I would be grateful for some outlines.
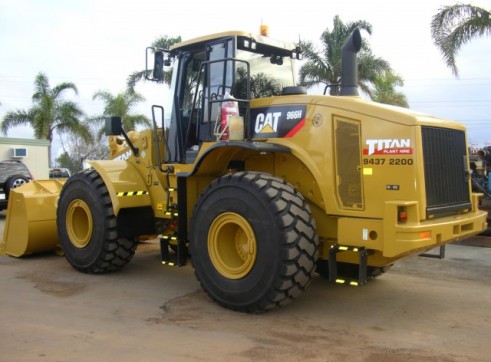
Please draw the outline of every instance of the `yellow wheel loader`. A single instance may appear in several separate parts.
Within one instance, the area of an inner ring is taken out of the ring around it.
[[[166,107],[153,106],[154,129],[126,133],[117,116],[107,120],[106,129],[110,142],[111,160],[91,162],[91,168],[69,178],[60,192],[46,193],[40,189],[30,195],[22,188],[15,190],[18,196],[11,201],[2,248],[3,253],[18,256],[54,248],[59,243],[69,263],[78,270],[88,273],[111,272],[119,269],[132,259],[139,237],[155,234],[160,240],[162,264],[182,266],[190,256],[197,277],[208,295],[223,307],[246,312],[259,312],[287,304],[303,292],[315,272],[337,283],[360,285],[385,271],[398,259],[482,232],[487,228],[486,213],[477,209],[480,195],[471,191],[465,127],[460,124],[400,108],[374,103],[358,95],[356,58],[361,46],[360,32],[356,29],[343,46],[342,75],[338,95],[310,95],[296,84],[294,63],[301,57],[301,49],[294,45],[237,31],[216,34],[178,43],[168,50],[147,48],[147,78],[161,82],[168,71],[173,73]],[[31,239],[39,236],[34,232],[16,240],[17,225],[42,223],[58,231],[45,236],[41,247],[31,248]],[[29,195],[33,206],[36,198],[47,197],[51,220],[40,220],[22,213]]]

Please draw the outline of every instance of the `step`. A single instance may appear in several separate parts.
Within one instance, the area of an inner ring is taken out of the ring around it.
[[[160,238],[161,259],[163,265],[175,266],[180,267],[186,265],[188,252],[186,242],[179,241],[176,235],[165,235]],[[177,247],[173,251],[170,245],[176,245]]]

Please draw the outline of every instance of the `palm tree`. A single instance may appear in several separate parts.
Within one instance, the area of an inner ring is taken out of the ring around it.
[[[489,11],[476,6],[461,4],[456,4],[441,8],[437,14],[433,16],[431,24],[431,32],[435,44],[440,50],[447,65],[452,71],[454,75],[458,77],[458,71],[455,58],[462,45],[463,45],[473,38],[491,34],[491,15]]]
[[[407,108],[409,107],[406,96],[403,93],[396,91],[395,87],[404,85],[404,82],[401,76],[395,74],[390,71],[387,71],[382,74],[378,75],[373,82],[374,88],[372,92],[372,100],[381,103],[395,105]]]
[[[170,37],[166,35],[158,38],[152,43],[151,47],[155,48],[168,50],[171,46],[182,41],[180,36],[174,37]],[[127,85],[129,89],[134,90],[134,88],[139,81],[146,80],[146,76],[151,74],[152,70],[142,70],[140,71],[136,71],[129,75],[127,81]],[[170,84],[172,76],[172,70],[164,71],[164,75],[163,82],[166,84]]]
[[[101,116],[93,117],[92,120],[101,121],[110,116],[117,116],[121,117],[123,127],[126,131],[135,130],[136,126],[141,125],[149,127],[151,126],[151,122],[145,115],[139,114],[132,114],[133,107],[139,103],[145,100],[143,96],[129,89],[125,90],[125,91],[114,96],[109,91],[98,91],[93,96],[94,100],[98,99],[103,101],[105,104],[103,113]]]
[[[9,129],[16,126],[28,124],[33,128],[36,139],[47,139],[49,142],[48,150],[50,167],[52,158],[51,153],[52,149],[51,145],[55,131],[59,134],[66,133],[77,135],[87,141],[91,141],[91,135],[87,128],[81,123],[80,118],[84,113],[75,102],[63,99],[63,94],[68,90],[72,90],[78,95],[78,90],[74,83],[66,82],[59,84],[51,89],[47,76],[43,73],[39,73],[34,81],[35,92],[32,97],[33,106],[27,110],[20,110],[8,112],[5,116],[0,127],[5,136]]]
[[[300,45],[303,49],[303,53],[307,61],[300,69],[300,84],[309,88],[319,84],[323,84],[330,88],[330,95],[336,95],[341,74],[341,58],[342,48],[346,40],[353,30],[357,28],[364,30],[371,34],[373,28],[368,22],[361,20],[344,24],[337,14],[334,18],[334,26],[332,31],[326,29],[320,39],[322,43],[323,47],[322,51],[317,51],[313,43],[309,41],[301,42]],[[389,63],[383,59],[374,56],[366,42],[362,40],[362,48],[358,56],[359,76],[359,87],[366,93],[371,95],[371,90],[368,83],[373,82],[376,76],[390,69]]]

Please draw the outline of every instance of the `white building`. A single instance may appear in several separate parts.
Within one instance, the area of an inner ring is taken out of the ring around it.
[[[49,142],[48,140],[26,139],[0,137],[0,161],[3,160],[13,159],[20,160],[27,165],[28,168],[35,179],[49,179],[49,159],[48,150]]]

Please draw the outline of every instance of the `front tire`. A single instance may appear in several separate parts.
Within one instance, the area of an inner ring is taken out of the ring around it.
[[[70,178],[63,187],[58,204],[57,217],[57,224],[60,243],[68,262],[76,269],[85,273],[100,273],[116,271],[128,263],[134,255],[138,241],[118,237],[117,224],[108,190],[99,174],[95,170],[91,169],[75,175]]]
[[[278,178],[266,174],[247,172],[241,172],[216,179],[203,193],[193,212],[190,248],[195,273],[206,293],[219,304],[230,309],[246,312],[258,312],[287,304],[302,293],[309,283],[315,266],[318,240],[310,210],[303,197],[290,185]]]

